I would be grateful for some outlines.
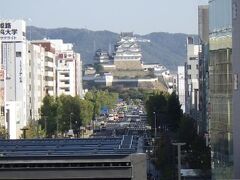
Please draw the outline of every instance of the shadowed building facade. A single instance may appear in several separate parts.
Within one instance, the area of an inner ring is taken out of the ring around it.
[[[209,119],[209,129],[211,141],[212,157],[212,179],[232,179],[233,167],[233,154],[232,121],[232,51],[232,0],[210,0],[209,3],[209,94],[210,102],[209,106],[210,110]]]

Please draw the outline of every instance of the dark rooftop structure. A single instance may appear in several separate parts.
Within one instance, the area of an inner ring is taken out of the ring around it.
[[[77,139],[34,139],[12,140],[0,140],[0,179],[141,179],[146,177],[146,156],[142,153],[138,153],[139,141],[136,136],[126,136],[112,138],[99,138]]]
[[[137,149],[138,138],[133,136],[121,136],[123,137],[111,138],[99,138],[77,139],[34,139],[12,140],[0,140],[0,160],[5,157],[11,157],[34,156],[79,156],[92,155],[127,154],[135,153]]]

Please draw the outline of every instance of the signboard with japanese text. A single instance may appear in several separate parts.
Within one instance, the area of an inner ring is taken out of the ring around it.
[[[5,42],[23,41],[26,40],[26,25],[25,21],[21,20],[0,20],[0,41]]]

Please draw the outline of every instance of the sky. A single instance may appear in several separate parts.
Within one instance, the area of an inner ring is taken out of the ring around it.
[[[0,18],[5,19],[25,19],[29,25],[46,28],[57,28],[61,27],[76,28],[86,28],[90,30],[107,30],[119,33],[120,32],[126,32],[130,31],[142,35],[154,32],[163,32],[178,33],[197,34],[197,15],[198,5],[206,5],[209,0],[10,0],[12,1],[4,0],[0,0]]]

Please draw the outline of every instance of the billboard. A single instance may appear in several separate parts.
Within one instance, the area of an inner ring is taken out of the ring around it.
[[[15,42],[22,41],[26,40],[26,22],[22,20],[2,20],[1,18],[0,23],[0,41],[5,42]]]

